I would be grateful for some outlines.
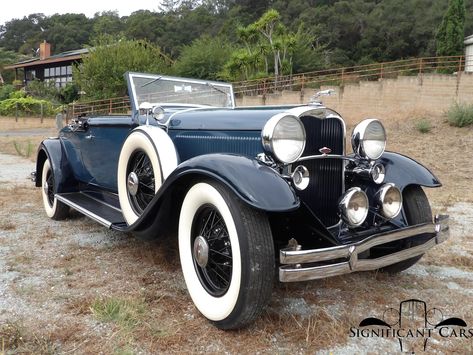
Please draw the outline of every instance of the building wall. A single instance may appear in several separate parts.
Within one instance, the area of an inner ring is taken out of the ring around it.
[[[377,81],[366,81],[355,84],[348,84],[342,87],[323,87],[319,90],[334,88],[337,94],[322,98],[323,103],[328,107],[332,108],[341,114],[347,122],[355,122],[363,118],[370,117],[388,118],[392,116],[405,116],[410,114],[420,116],[432,114],[436,115],[441,114],[449,108],[454,102],[465,103],[473,103],[473,73],[462,73],[458,75],[424,74],[425,75],[399,77],[395,79],[384,79]],[[265,97],[259,96],[244,96],[237,99],[237,106],[273,105],[290,104],[303,104],[308,103],[315,90],[306,89],[302,91],[285,91],[275,94],[270,94]]]

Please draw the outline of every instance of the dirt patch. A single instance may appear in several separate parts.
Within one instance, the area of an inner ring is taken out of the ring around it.
[[[416,132],[408,123],[388,122],[389,148],[411,155],[427,165],[444,181],[445,187],[428,191],[435,212],[444,211],[451,215],[452,234],[450,240],[432,250],[415,266],[402,274],[393,276],[373,272],[353,274],[317,281],[294,284],[275,284],[273,299],[262,317],[247,329],[229,332],[219,331],[199,315],[189,298],[180,270],[175,236],[162,236],[154,243],[144,242],[129,235],[110,231],[77,213],[64,222],[51,221],[44,214],[39,191],[26,179],[35,165],[29,160],[0,153],[0,285],[0,336],[12,353],[143,353],[285,353],[310,354],[399,353],[397,340],[373,339],[350,337],[350,327],[358,325],[364,317],[381,317],[385,309],[398,306],[401,300],[416,298],[427,301],[429,306],[441,309],[444,315],[464,318],[470,326],[473,321],[473,197],[470,192],[467,176],[473,172],[467,161],[472,159],[465,152],[472,139],[472,129],[457,130],[448,126],[439,118],[433,131],[427,135]],[[441,339],[429,343],[429,351],[473,353],[471,339]]]

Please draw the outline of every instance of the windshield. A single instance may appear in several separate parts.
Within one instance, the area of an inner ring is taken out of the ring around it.
[[[131,90],[130,95],[135,105],[135,108],[139,108],[144,103],[148,103],[152,105],[172,104],[193,105],[191,106],[200,105],[218,107],[234,107],[234,101],[232,85],[225,83],[193,79],[189,79],[156,75],[135,73],[128,73],[128,78]]]

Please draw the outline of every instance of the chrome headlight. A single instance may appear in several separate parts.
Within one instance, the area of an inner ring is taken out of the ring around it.
[[[284,114],[278,114],[269,119],[265,125],[261,134],[263,147],[267,153],[268,153],[280,162],[287,164],[292,163],[298,160],[302,154],[304,150],[306,142],[306,134],[305,129],[300,119],[296,116]]]
[[[362,157],[374,160],[378,159],[384,152],[386,144],[386,135],[384,127],[380,121],[376,119],[366,119],[361,122],[354,128],[351,141],[354,153]]]
[[[350,226],[355,227],[360,226],[365,220],[367,216],[369,208],[369,204],[367,196],[365,192],[358,187],[353,187],[346,191],[339,203],[339,210],[342,220]]]
[[[386,218],[391,219],[396,217],[400,213],[402,206],[402,195],[400,190],[392,183],[389,183],[384,185],[380,188],[376,194],[377,201],[381,209],[381,214]]]

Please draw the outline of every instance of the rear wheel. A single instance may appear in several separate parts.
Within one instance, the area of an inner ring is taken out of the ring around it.
[[[41,186],[43,203],[46,214],[52,219],[57,220],[63,220],[68,216],[69,212],[69,207],[60,201],[57,200],[55,196],[54,185],[54,173],[51,167],[49,159],[46,159],[43,166],[41,178]]]
[[[182,270],[189,293],[198,310],[218,327],[222,329],[233,329],[242,327],[255,319],[270,300],[274,276],[274,247],[268,220],[264,212],[255,210],[242,203],[234,194],[222,185],[212,182],[203,182],[196,184],[189,189],[183,202],[179,220],[179,250]]]
[[[429,202],[425,193],[419,185],[412,185],[405,188],[403,192],[403,207],[409,226],[423,223],[432,222],[432,214]],[[390,265],[379,270],[388,273],[398,273],[407,269],[415,264],[422,258],[423,254],[391,265]],[[399,242],[398,249],[401,250],[419,245],[425,242],[425,238],[420,236],[411,238]]]

